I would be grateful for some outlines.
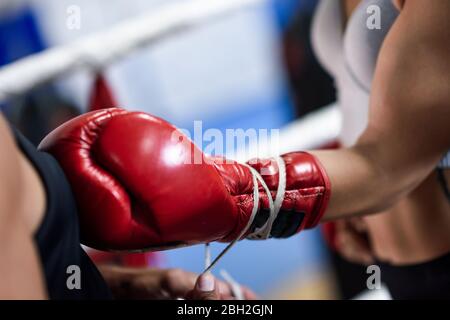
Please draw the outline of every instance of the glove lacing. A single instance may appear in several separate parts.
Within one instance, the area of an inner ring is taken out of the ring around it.
[[[206,243],[205,252],[205,269],[202,274],[203,274],[211,270],[218,261],[248,232],[252,225],[258,212],[260,196],[259,191],[259,182],[268,196],[269,208],[269,217],[263,226],[259,228],[257,228],[246,237],[249,239],[258,240],[262,240],[270,238],[273,224],[277,217],[282,205],[286,189],[286,169],[284,160],[279,156],[274,158],[277,164],[279,177],[277,191],[274,199],[273,199],[270,191],[262,177],[261,174],[252,167],[246,164],[243,164],[249,169],[252,174],[253,182],[253,206],[252,213],[246,226],[239,235],[239,236],[227,245],[214,260],[212,263],[209,263],[210,252],[209,251],[209,245]]]

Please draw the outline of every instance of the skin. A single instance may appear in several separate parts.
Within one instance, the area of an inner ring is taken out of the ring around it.
[[[8,126],[0,114],[0,144],[2,148],[2,154],[0,160],[0,204],[0,274],[2,275],[0,285],[0,299],[45,299],[46,295],[40,263],[32,236],[34,229],[41,217],[40,213],[44,211],[45,201],[42,188],[36,174],[27,161],[21,156],[14,142]]]
[[[448,85],[450,81],[450,22],[446,15],[450,8],[450,3],[446,1],[436,1],[407,0],[396,4],[401,10],[400,15],[387,36],[380,52],[371,94],[369,121],[368,127],[353,147],[336,151],[321,151],[315,152],[329,174],[332,186],[332,195],[329,207],[323,221],[344,217],[382,212],[383,213],[362,218],[370,241],[364,243],[363,232],[357,232],[351,224],[343,228],[347,240],[339,240],[344,255],[355,261],[369,262],[368,257],[375,257],[396,264],[418,263],[440,256],[450,251],[450,206],[437,180],[435,169],[440,159],[450,148],[450,127],[447,122],[450,117],[450,91]],[[344,6],[348,17],[357,5],[356,1],[346,1]],[[446,176],[450,177],[447,169]]]
[[[211,279],[215,284],[213,290],[206,291],[202,290],[198,283],[201,280],[197,274],[179,269],[168,269],[128,268],[104,265],[99,267],[100,271],[109,285],[115,298],[120,299],[152,299],[157,300],[168,299],[172,299],[219,300],[230,300],[234,299],[230,286],[226,283],[213,278]],[[256,299],[256,295],[246,287],[242,286],[241,288],[246,300],[251,300]]]

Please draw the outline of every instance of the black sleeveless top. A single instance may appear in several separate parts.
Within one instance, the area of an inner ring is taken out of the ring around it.
[[[35,241],[37,245],[43,270],[45,274],[48,295],[52,299],[111,299],[112,295],[106,283],[98,270],[80,245],[79,225],[76,204],[69,184],[62,170],[57,162],[50,154],[39,151],[17,131],[13,129],[17,144],[23,153],[30,161],[40,176],[45,187],[47,199],[47,206],[44,218],[35,236]],[[73,279],[76,274],[80,276],[79,286],[74,286],[77,282]]]

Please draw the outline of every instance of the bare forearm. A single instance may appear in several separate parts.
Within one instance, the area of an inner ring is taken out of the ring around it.
[[[360,150],[356,148],[348,148],[350,149],[313,151],[324,167],[330,179],[331,185],[331,195],[330,202],[323,218],[323,221],[332,220],[342,217],[375,212],[378,209],[382,209],[380,204],[385,204],[385,201],[381,201],[389,192],[381,184],[386,184],[387,189],[391,187],[390,185],[385,183],[383,176],[377,173],[376,167],[370,159]]]
[[[395,163],[402,161],[395,158],[395,153],[390,153],[388,158],[384,157],[387,152],[378,152],[379,145],[356,145],[355,147],[337,150],[312,151],[316,155],[326,170],[331,182],[331,199],[327,210],[322,221],[332,220],[343,217],[376,213],[388,208],[403,196],[413,189],[422,179],[422,175],[407,171],[407,165],[399,171]],[[381,144],[383,148],[390,148]]]

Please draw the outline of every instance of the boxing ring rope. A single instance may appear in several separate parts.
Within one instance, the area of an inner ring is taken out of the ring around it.
[[[316,111],[312,112],[301,118],[291,122],[279,130],[279,135],[274,144],[269,143],[263,144],[257,142],[249,146],[247,150],[241,150],[237,152],[235,157],[231,157],[240,162],[244,162],[249,159],[258,157],[263,158],[274,157],[280,154],[301,150],[308,150],[315,149],[336,143],[341,127],[341,111],[336,103],[331,104],[323,107]]]
[[[50,48],[43,52],[31,55],[16,62],[0,68],[0,103],[26,92],[40,85],[50,81],[68,72],[83,69],[100,69],[126,56],[131,52],[155,43],[162,39],[201,25],[210,20],[245,9],[258,4],[263,4],[266,0],[190,0],[163,6],[150,12],[107,29],[82,38],[66,45]],[[325,145],[335,140],[340,129],[340,114],[336,105],[330,105],[289,125],[281,130],[279,140],[284,144],[279,146],[280,153],[296,150],[314,148]],[[249,156],[271,156],[269,147],[250,146],[250,152],[238,154],[235,159],[245,161]]]
[[[149,45],[166,37],[205,23],[206,21],[242,10],[253,5],[264,3],[266,0],[190,0],[162,6],[161,8],[107,29],[82,38],[67,45],[51,48],[41,53],[34,54],[6,66],[0,69],[0,103],[12,97],[17,96],[70,71],[81,69],[99,69],[123,57],[132,51]]]

